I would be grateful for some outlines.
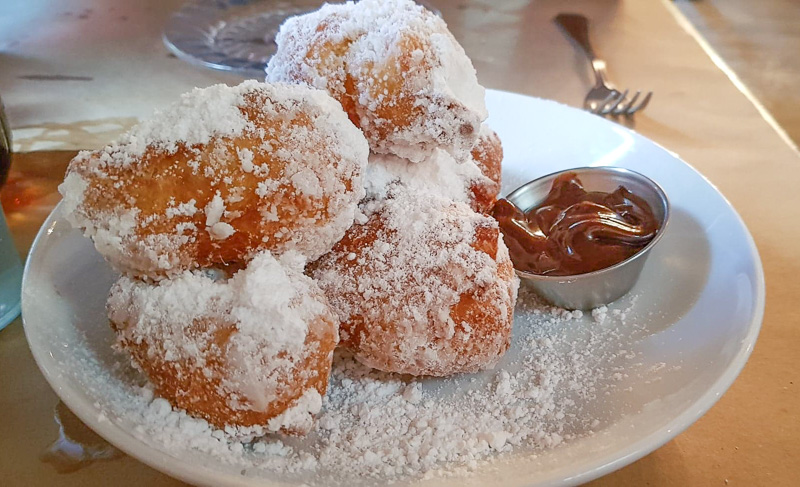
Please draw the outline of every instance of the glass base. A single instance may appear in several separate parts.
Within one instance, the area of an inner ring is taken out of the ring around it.
[[[15,306],[10,307],[7,311],[4,309],[4,305],[0,304],[0,330],[4,329],[5,327],[13,321],[20,315],[21,309],[19,301]]]
[[[177,57],[196,65],[235,73],[247,78],[264,79],[267,62],[276,50],[275,37],[282,23],[289,17],[318,9],[325,3],[342,3],[337,1],[310,0],[194,0],[186,3],[169,19],[163,35],[164,43]],[[423,2],[418,2],[438,15],[438,11]]]
[[[0,331],[18,316],[20,311],[21,284],[23,271],[23,267],[6,222],[5,217],[0,206]]]
[[[274,40],[281,24],[289,17],[317,9],[324,4],[324,0],[304,0],[296,1],[274,0],[195,0],[187,3],[170,18],[163,36],[166,46],[181,59],[200,66],[237,73],[245,77],[263,79],[265,66],[276,49]]]

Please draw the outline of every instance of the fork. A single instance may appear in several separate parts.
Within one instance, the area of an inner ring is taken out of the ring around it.
[[[642,91],[636,91],[632,98],[628,99],[629,90],[619,91],[607,80],[606,62],[596,56],[589,41],[588,28],[588,21],[584,15],[576,14],[560,13],[553,19],[563,30],[583,51],[590,61],[595,77],[595,84],[588,93],[584,101],[584,108],[592,113],[600,115],[611,115],[615,116],[624,115],[629,117],[647,106],[652,96],[652,92],[648,92],[641,101],[637,104]]]

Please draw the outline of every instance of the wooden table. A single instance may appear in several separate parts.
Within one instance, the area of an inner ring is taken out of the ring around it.
[[[673,151],[700,170],[727,196],[749,227],[761,253],[767,281],[767,305],[762,331],[753,355],[738,380],[716,406],[683,434],[643,459],[592,484],[597,486],[738,485],[800,486],[800,393],[797,363],[800,359],[800,319],[792,299],[800,294],[800,260],[797,256],[800,214],[800,157],[698,42],[669,2],[637,0],[501,1],[434,1],[473,60],[485,86],[579,104],[591,81],[585,62],[549,21],[560,10],[583,12],[592,19],[595,46],[610,64],[611,76],[628,86],[656,91],[652,104],[637,117],[636,130]],[[0,84],[19,151],[68,150],[99,147],[156,106],[162,106],[190,88],[238,78],[192,67],[168,54],[159,40],[164,20],[182,1],[96,2],[81,0],[32,2],[13,0],[0,21]],[[38,459],[40,454],[58,435],[52,418],[57,399],[40,374],[28,350],[19,319],[0,334],[0,467],[5,485],[45,486],[145,485],[164,486],[181,484],[128,457],[96,464],[71,474],[59,474]],[[20,251],[25,253],[38,226],[58,199],[55,189],[70,154],[57,152],[18,154],[13,167],[19,184],[10,184],[3,192],[3,203]],[[19,197],[35,198],[32,204],[18,205]]]

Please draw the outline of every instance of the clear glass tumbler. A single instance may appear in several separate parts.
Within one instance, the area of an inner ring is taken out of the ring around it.
[[[20,300],[22,273],[23,267],[12,238],[1,207],[0,208],[0,331],[20,314]],[[2,99],[0,99],[0,188],[4,183],[11,165],[11,132],[6,120]]]

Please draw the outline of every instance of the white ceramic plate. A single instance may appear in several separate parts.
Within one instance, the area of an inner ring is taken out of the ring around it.
[[[743,222],[722,195],[696,171],[669,152],[641,136],[604,119],[556,103],[515,94],[489,91],[486,98],[491,115],[490,124],[501,136],[505,149],[503,194],[538,176],[569,167],[609,165],[631,168],[660,183],[673,204],[671,225],[649,260],[633,294],[639,297],[628,318],[642,324],[638,332],[620,335],[621,346],[637,356],[636,366],[648,373],[629,374],[602,403],[578,404],[582,411],[605,417],[597,433],[573,439],[558,447],[535,452],[519,450],[485,464],[465,479],[427,479],[425,485],[575,485],[595,478],[635,461],[670,440],[703,415],[724,393],[742,369],[756,341],[764,309],[764,277],[757,250]],[[104,302],[114,274],[95,251],[91,243],[64,223],[57,208],[44,224],[34,244],[25,272],[22,303],[25,329],[33,355],[50,384],[67,405],[92,429],[126,452],[157,469],[189,482],[206,485],[278,485],[271,475],[253,478],[209,455],[178,448],[162,448],[136,438],[131,431],[137,426],[105,406],[108,392],[92,375],[115,364],[110,348],[113,338],[105,317]],[[596,326],[588,315],[578,322],[579,328]],[[303,479],[281,478],[290,485]],[[630,306],[630,297],[617,306]]]

